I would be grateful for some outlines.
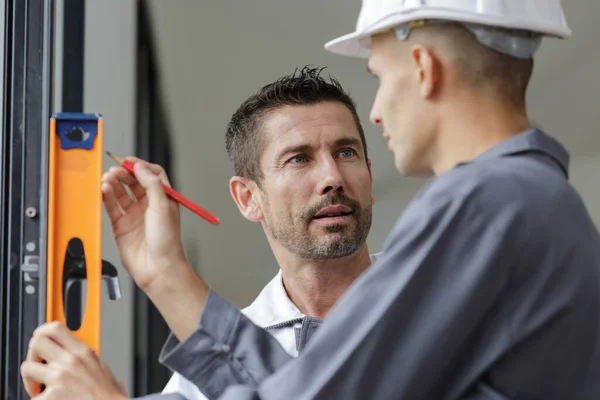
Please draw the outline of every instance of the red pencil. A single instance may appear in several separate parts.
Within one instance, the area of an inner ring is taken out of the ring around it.
[[[220,222],[218,218],[192,201],[173,189],[163,184],[162,186],[169,197],[190,210],[211,223],[216,225]],[[107,155],[133,175],[134,173],[134,164],[115,155],[107,151]]]

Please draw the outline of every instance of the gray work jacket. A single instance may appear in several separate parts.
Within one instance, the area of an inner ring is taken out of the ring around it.
[[[196,331],[180,343],[171,335],[161,353],[161,362],[196,384],[210,399],[313,399],[502,400],[506,399],[557,400],[600,400],[600,239],[581,199],[568,182],[568,154],[560,144],[542,132],[532,129],[502,142],[471,161],[460,164],[428,182],[400,216],[376,262],[360,276],[335,305],[298,358],[291,358],[269,334],[254,324],[215,292],[210,292]]]

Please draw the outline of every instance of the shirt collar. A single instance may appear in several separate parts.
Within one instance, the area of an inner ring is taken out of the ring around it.
[[[281,268],[276,275],[263,289],[254,301],[242,311],[252,322],[261,327],[265,328],[280,324],[286,324],[294,321],[303,319],[305,316],[288,297],[283,284]],[[372,263],[379,254],[370,255]]]
[[[564,174],[568,177],[568,169],[570,158],[569,154],[565,148],[555,139],[538,129],[532,128],[505,140],[476,157],[473,161],[480,161],[527,152],[538,152],[546,155],[553,159],[558,165]]]
[[[243,312],[254,323],[259,326],[264,328],[279,324],[286,323],[303,318],[304,316],[289,298],[284,288],[282,280],[282,272],[280,268],[275,277],[265,286],[257,297]]]

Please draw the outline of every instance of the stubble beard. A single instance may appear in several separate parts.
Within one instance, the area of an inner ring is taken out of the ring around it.
[[[350,222],[346,224],[333,224],[322,226],[327,234],[317,236],[310,232],[314,214],[324,206],[313,207],[302,215],[296,218],[289,216],[285,218],[279,218],[279,224],[274,223],[270,215],[265,215],[266,226],[274,240],[291,252],[306,260],[325,260],[345,257],[355,253],[366,240],[371,226],[372,216],[372,209],[371,205],[361,208],[359,203],[346,197],[340,202],[337,196],[333,204],[345,204],[351,207],[353,211]]]

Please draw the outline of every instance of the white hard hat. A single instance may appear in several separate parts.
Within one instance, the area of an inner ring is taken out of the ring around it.
[[[530,57],[537,49],[542,36],[564,38],[571,37],[571,31],[567,25],[560,0],[363,0],[356,26],[355,32],[337,38],[327,43],[324,48],[333,53],[357,57],[368,57],[370,51],[371,35],[396,27],[399,38],[404,39],[416,21],[421,25],[431,22],[456,22],[461,23],[471,30],[482,44],[508,54],[518,57]],[[498,36],[498,28],[506,32]]]

